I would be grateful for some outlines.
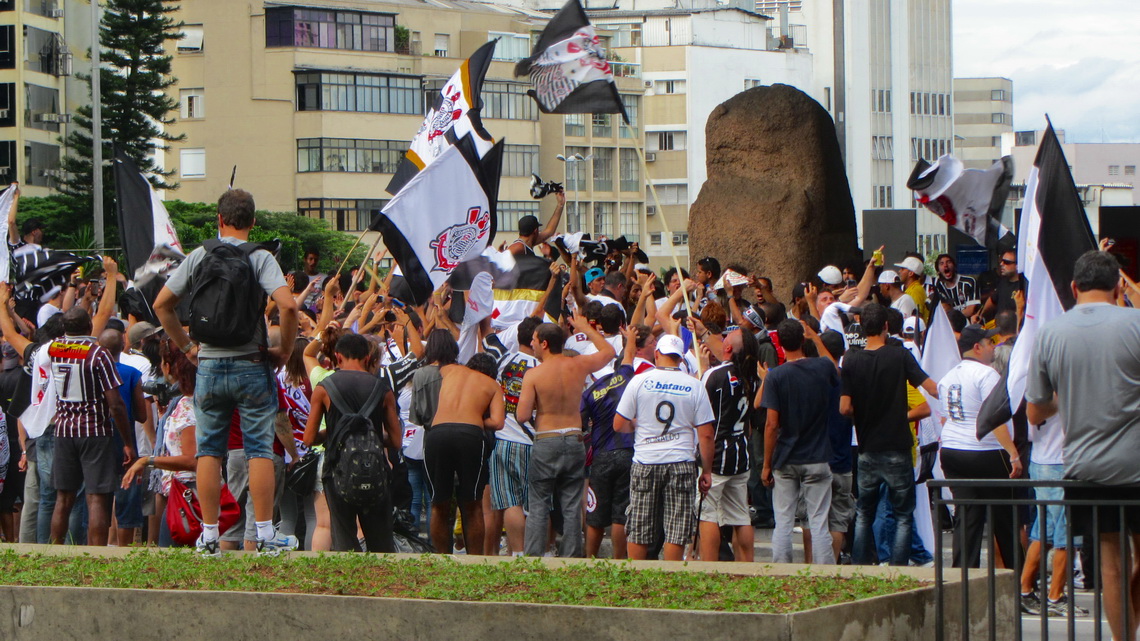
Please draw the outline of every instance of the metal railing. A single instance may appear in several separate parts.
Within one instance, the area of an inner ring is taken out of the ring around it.
[[[1102,574],[1101,523],[1102,516],[1119,518],[1120,594],[1120,629],[1124,631],[1124,638],[1133,638],[1128,631],[1136,629],[1130,610],[1133,558],[1140,550],[1130,550],[1130,539],[1140,532],[1131,532],[1128,519],[1140,510],[1140,486],[1120,488],[1069,480],[954,479],[930,481],[936,545],[935,561],[937,641],[944,641],[946,634],[944,626],[946,588],[943,546],[944,507],[985,509],[984,546],[988,597],[987,639],[997,641],[997,605],[996,564],[998,553],[995,543],[994,518],[995,510],[1012,510],[1014,545],[1011,569],[1017,573],[1018,595],[1020,590],[1024,554],[1020,542],[1021,525],[1031,525],[1034,515],[1040,522],[1040,550],[1037,578],[1037,592],[1041,594],[1039,620],[1041,641],[1050,639],[1048,585],[1047,577],[1048,559],[1046,520],[1047,508],[1054,506],[1062,508],[1068,526],[1064,543],[1067,553],[1067,576],[1065,588],[1069,605],[1063,639],[1091,638],[1100,641],[1105,637],[1104,623],[1112,624],[1106,618]],[[1093,630],[1078,637],[1076,608],[1075,571],[1078,546],[1088,546],[1090,562],[1083,568],[1086,589],[1091,575],[1092,618]],[[1065,496],[1059,499],[1042,499],[1029,492],[1045,488],[1097,490],[1136,490],[1131,498],[1072,499]],[[961,562],[961,640],[970,639],[968,562]],[[1008,498],[944,498],[941,489],[980,491],[1008,494]],[[1092,519],[1083,520],[1078,528],[1092,535],[1086,538],[1074,533],[1073,508],[1089,508]],[[966,560],[967,543],[959,512],[954,532],[961,555],[954,560]],[[1022,641],[1025,618],[1017,596],[1013,639]],[[1031,511],[1026,520],[1021,512],[1027,508]],[[1053,540],[1053,548],[1059,548],[1058,542]]]

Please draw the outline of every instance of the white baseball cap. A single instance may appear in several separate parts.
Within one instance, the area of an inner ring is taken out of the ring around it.
[[[914,316],[904,319],[903,334],[915,334],[919,332],[923,332],[927,329],[924,322],[920,317]]]
[[[825,283],[829,285],[837,285],[842,282],[842,273],[836,266],[828,265],[818,272],[818,277]]]
[[[897,272],[890,270],[885,270],[879,275],[877,283],[882,284],[892,284],[897,285],[902,283]]]
[[[909,270],[913,273],[921,275],[924,271],[924,262],[917,258],[912,256],[906,258],[901,262],[894,265],[896,267]]]
[[[683,342],[680,337],[670,334],[664,334],[658,338],[656,346],[656,351],[663,354],[672,355],[679,357],[683,357],[685,351]]]

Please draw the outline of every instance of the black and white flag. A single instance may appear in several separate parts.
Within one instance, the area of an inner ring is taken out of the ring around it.
[[[493,148],[494,140],[483,126],[480,115],[483,103],[480,95],[483,81],[492,60],[498,38],[481,46],[468,60],[464,61],[435,97],[434,102],[387,187],[388,192],[395,195],[405,186],[412,177],[432,163],[447,148],[453,145],[454,141],[470,135],[480,159]]]
[[[18,186],[14,183],[0,193],[0,220],[7,220],[15,201],[15,195],[18,190]],[[0,282],[5,283],[9,281],[11,270],[11,257],[9,253],[9,242],[0,243]]]
[[[907,182],[907,187],[915,192],[918,202],[952,226],[975,239],[979,245],[994,248],[1006,231],[1001,227],[1000,219],[1013,174],[1013,163],[1009,156],[1003,157],[986,170],[965,169],[959,159],[948,154],[940,157],[932,165],[923,159],[919,160]]]
[[[530,57],[518,62],[515,71],[516,76],[529,75],[534,87],[529,93],[536,101],[542,112],[567,114],[586,113],[620,113],[627,124],[629,119],[614,81],[613,71],[606,57],[606,53],[579,0],[569,0],[551,20],[543,31]]]
[[[141,286],[154,276],[165,276],[181,263],[185,256],[165,206],[146,178],[131,159],[119,150],[114,158],[114,170],[119,230],[125,261],[124,272],[132,277],[136,286]]]
[[[46,302],[54,297],[67,282],[71,274],[85,264],[100,261],[98,257],[83,257],[64,251],[52,250],[33,245],[26,245],[13,252],[13,266],[14,272],[11,276],[17,293],[24,292],[30,297],[36,298],[41,302]]]
[[[374,218],[368,229],[382,233],[383,241],[399,267],[408,289],[407,302],[417,305],[423,304],[460,264],[479,256],[494,238],[497,224],[494,205],[497,195],[500,166],[480,161],[476,154],[475,143],[470,134],[447,148],[431,163],[412,178]],[[491,151],[486,156],[501,159],[501,151]],[[501,142],[495,146],[501,150]]]
[[[1018,235],[1018,261],[1028,282],[1025,297],[1025,318],[1011,354],[1004,384],[996,387],[984,403],[977,422],[978,439],[1010,419],[1023,402],[1030,359],[1039,328],[1049,320],[1060,315],[1076,303],[1070,287],[1076,260],[1085,252],[1097,248],[1082,202],[1060,144],[1050,123],[1041,142],[1032,168],[1026,182],[1026,191]]]

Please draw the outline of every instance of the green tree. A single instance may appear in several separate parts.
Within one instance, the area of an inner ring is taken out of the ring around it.
[[[167,180],[174,170],[159,170],[152,157],[153,152],[168,149],[168,143],[182,140],[185,136],[171,136],[166,128],[175,121],[169,114],[180,106],[166,91],[177,82],[171,75],[171,56],[166,54],[166,41],[181,39],[181,24],[167,15],[177,10],[177,2],[165,0],[105,0],[105,7],[100,27],[102,131],[104,190],[104,215],[113,221],[114,185],[110,162],[117,147],[130,157],[157,188],[176,189],[178,185]],[[78,108],[73,118],[75,126],[64,141],[69,152],[62,162],[65,178],[61,180],[60,189],[70,200],[70,215],[77,223],[91,221],[93,173],[92,109],[89,104]],[[107,224],[108,245],[112,245],[117,233],[116,225]],[[76,75],[90,86],[90,74]]]

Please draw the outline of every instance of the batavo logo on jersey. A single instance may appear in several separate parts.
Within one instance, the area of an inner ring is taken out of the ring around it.
[[[609,380],[606,385],[592,392],[592,398],[596,401],[605,397],[608,393],[616,388],[620,387],[626,383],[626,378],[620,374],[614,374]]]
[[[50,344],[48,355],[54,359],[74,359],[81,360],[86,358],[93,346],[88,343],[75,343],[63,341],[55,341]]]
[[[690,394],[694,388],[690,386],[667,382],[651,380],[647,380],[643,385],[643,389],[648,392],[661,393],[671,395],[676,395],[681,396]]]

